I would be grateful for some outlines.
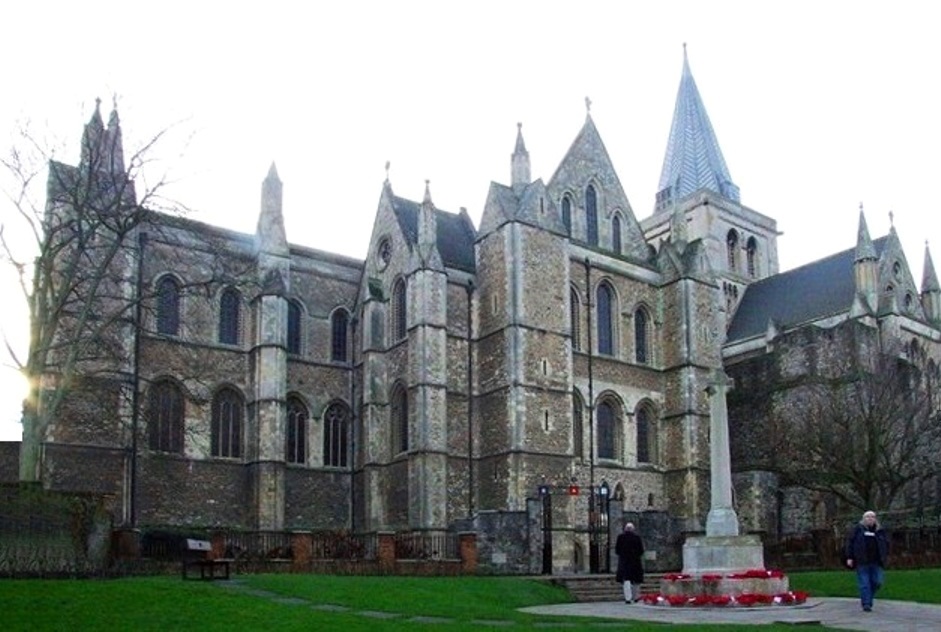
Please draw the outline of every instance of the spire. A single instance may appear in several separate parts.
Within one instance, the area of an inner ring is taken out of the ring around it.
[[[84,167],[98,166],[101,157],[100,153],[104,132],[104,126],[100,111],[101,98],[96,98],[95,110],[89,121],[85,126],[82,141],[80,165]]]
[[[125,167],[123,149],[123,138],[117,108],[117,99],[115,97],[107,128],[106,137],[105,155],[108,160],[107,164],[112,173],[125,173]]]
[[[289,254],[284,226],[282,210],[282,198],[283,186],[278,174],[275,163],[273,161],[267,175],[262,184],[261,209],[256,232],[256,240],[261,251],[272,254],[285,256]]]
[[[863,297],[870,312],[874,313],[878,307],[878,258],[867,227],[862,203],[860,203],[858,234],[853,268],[854,268],[855,287],[857,294]]]
[[[859,204],[859,217],[857,242],[854,261],[874,260],[877,259],[876,253],[872,242],[865,217],[862,203]]]
[[[926,239],[921,293],[932,292],[941,292],[941,288],[931,256],[927,240]]]
[[[735,201],[740,201],[739,189],[732,181],[706,110],[691,72],[684,42],[683,49],[683,68],[667,147],[658,188],[656,211],[668,209],[672,198],[681,198],[697,190],[704,188],[715,192]]]
[[[435,245],[437,240],[435,209],[431,196],[430,189],[430,180],[425,180],[425,190],[422,203],[419,211],[418,226],[418,243],[421,248],[427,245]]]
[[[528,151],[526,149],[521,130],[522,125],[521,121],[518,125],[518,130],[514,152],[511,157],[511,181],[512,187],[517,194],[531,182],[531,165]]]

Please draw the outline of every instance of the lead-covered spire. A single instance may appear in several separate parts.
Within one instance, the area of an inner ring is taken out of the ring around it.
[[[713,191],[735,201],[740,201],[739,189],[732,181],[715,134],[691,72],[684,43],[683,69],[667,147],[658,188],[656,211],[663,211],[671,208],[671,202],[703,188]]]
[[[523,123],[518,124],[518,130],[514,152],[511,157],[511,183],[514,190],[518,193],[527,185],[531,183],[531,169],[530,158],[524,142],[521,129]]]

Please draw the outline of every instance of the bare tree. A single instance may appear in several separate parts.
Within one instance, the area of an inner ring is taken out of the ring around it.
[[[799,386],[778,394],[774,405],[770,433],[773,445],[770,455],[772,469],[784,475],[789,482],[809,489],[826,492],[859,509],[877,507],[888,509],[898,504],[901,493],[920,481],[927,481],[937,476],[941,465],[941,417],[939,413],[938,368],[913,346],[904,353],[881,353],[870,362],[846,361],[838,371],[808,379]]]
[[[29,388],[22,412],[23,432],[18,476],[24,481],[39,481],[41,446],[47,431],[79,376],[126,374],[133,350],[129,345],[136,321],[137,287],[135,280],[138,233],[155,209],[173,208],[162,195],[167,183],[165,175],[139,190],[136,186],[166,130],[161,131],[125,158],[120,126],[114,111],[106,128],[97,109],[83,135],[80,162],[76,168],[56,161],[44,143],[24,128],[19,142],[2,161],[9,184],[4,187],[11,211],[4,211],[0,237],[3,259],[14,268],[30,318],[29,341],[25,356],[6,341],[12,359],[28,379]],[[38,182],[44,172],[48,174],[44,200],[36,192]]]

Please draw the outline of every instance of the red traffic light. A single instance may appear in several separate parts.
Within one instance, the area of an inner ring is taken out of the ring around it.
[[[573,484],[568,487],[568,494],[571,496],[575,496],[579,495],[579,489],[578,485]]]

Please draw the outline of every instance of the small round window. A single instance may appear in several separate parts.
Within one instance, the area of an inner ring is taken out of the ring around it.
[[[380,269],[384,269],[388,264],[391,258],[392,252],[392,247],[391,242],[387,237],[380,242],[378,249],[378,264]]]

